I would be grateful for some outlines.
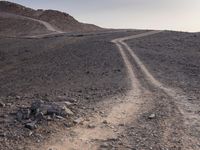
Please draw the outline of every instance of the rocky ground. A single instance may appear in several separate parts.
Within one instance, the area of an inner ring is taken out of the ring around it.
[[[0,1],[0,13],[4,12],[21,16],[30,18],[35,19],[41,20],[51,24],[53,27],[60,31],[69,32],[84,32],[101,30],[102,28],[99,27],[95,25],[91,24],[82,23],[77,20],[67,13],[54,10],[43,10],[41,9],[37,10],[30,8],[14,3],[6,1]],[[22,30],[20,26],[16,29],[17,30],[21,29],[21,33],[22,31],[23,33],[23,27]],[[16,31],[14,30],[12,30],[12,31]]]
[[[49,31],[42,25],[34,21],[33,21],[18,17],[11,17],[4,15],[3,16],[1,11],[0,14],[0,36],[2,37],[6,37],[23,36],[31,35],[44,34],[49,33]]]
[[[128,32],[103,34],[90,36],[73,37],[63,36],[38,39],[28,39],[6,38],[0,39],[1,46],[0,57],[1,68],[0,70],[1,78],[0,82],[1,87],[0,92],[2,105],[1,110],[1,148],[5,149],[19,149],[25,145],[31,145],[34,143],[41,143],[46,138],[54,132],[58,132],[56,127],[66,128],[66,124],[70,124],[78,117],[84,116],[88,109],[94,110],[88,104],[92,104],[105,98],[116,94],[125,92],[128,87],[128,82],[126,78],[126,70],[118,52],[110,41],[113,38],[138,33],[142,31],[134,31],[132,32]],[[73,120],[64,119],[64,120],[56,118],[54,120],[63,120],[53,122],[46,120],[34,131],[24,128],[24,123],[17,121],[16,114],[21,108],[26,108],[31,106],[32,102],[39,100],[42,100],[46,102],[69,101],[70,98],[74,98],[78,101],[71,106],[70,106],[77,115],[72,116]],[[19,142],[24,144],[18,144]]]
[[[172,97],[168,95],[150,82],[138,64],[131,56],[129,52],[125,51],[136,76],[136,82],[139,81],[141,85],[141,94],[134,104],[130,103],[131,106],[138,105],[138,109],[132,110],[132,107],[129,108],[129,102],[123,104],[123,100],[126,99],[128,91],[132,89],[130,80],[127,73],[127,68],[117,47],[111,40],[118,38],[142,33],[147,31],[120,31],[122,32],[87,34],[79,34],[74,36],[64,35],[36,39],[26,38],[1,38],[0,41],[0,87],[0,105],[1,109],[0,114],[0,149],[8,150],[29,149],[38,149],[52,141],[52,143],[60,143],[64,136],[76,141],[77,133],[83,133],[79,130],[85,131],[94,135],[100,131],[108,134],[112,130],[118,132],[116,137],[103,138],[109,136],[102,134],[97,135],[102,136],[101,140],[91,141],[99,146],[99,149],[135,149],[140,150],[147,149],[172,149],[176,150],[183,149],[191,149],[198,150],[199,130],[199,90],[200,72],[199,59],[200,55],[199,34],[194,34],[174,32],[164,32],[149,36],[126,41],[142,61],[153,76],[165,85],[180,90],[189,98],[186,103],[187,107]],[[119,119],[115,120],[113,116],[118,112],[123,114],[126,109],[130,112],[135,112],[134,117],[130,116],[122,117],[131,119],[122,123]],[[117,111],[109,112],[116,106]],[[186,141],[189,136],[191,142]],[[193,123],[187,125],[188,121]],[[89,136],[79,135],[87,138]],[[95,118],[92,116],[101,116]],[[110,123],[116,123],[116,126]],[[98,118],[104,119],[99,121]],[[190,118],[194,116],[197,118]]]

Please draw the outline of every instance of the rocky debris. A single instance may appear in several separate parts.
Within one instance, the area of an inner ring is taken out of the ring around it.
[[[5,137],[6,135],[6,133],[0,133],[0,137]]]
[[[74,114],[70,109],[65,106],[62,108],[64,112],[64,114],[69,115],[73,115]]]
[[[71,105],[76,103],[78,101],[76,99],[67,97],[68,96],[57,96],[56,100],[58,101],[62,101],[59,103],[62,103],[66,105]]]
[[[21,107],[16,114],[16,119],[20,122],[24,123],[26,128],[30,129],[31,130],[35,129],[37,125],[37,123],[43,120],[51,121],[52,119],[53,118],[60,119],[60,120],[70,116],[74,115],[70,108],[66,107],[68,106],[68,102],[65,106],[65,102],[57,102],[59,103],[53,102],[46,102],[39,100],[37,100],[32,103],[31,107]]]
[[[82,118],[78,118],[73,121],[75,124],[80,124],[85,120]]]
[[[110,144],[106,143],[104,143],[99,146],[102,148],[106,148],[110,147]]]
[[[36,129],[37,126],[36,125],[37,122],[35,121],[33,122],[32,122],[25,124],[25,127],[31,130]]]
[[[30,117],[31,111],[29,108],[20,108],[20,109],[17,113],[17,120],[20,121],[27,119],[31,118]]]
[[[105,120],[101,123],[105,124],[108,124],[107,120]]]
[[[150,119],[154,119],[156,116],[153,112],[148,118]]]
[[[90,124],[89,123],[88,128],[92,129],[96,127],[94,124]]]
[[[31,111],[36,115],[40,112],[41,112],[45,115],[56,115],[64,117],[71,115],[73,115],[73,113],[69,108],[68,109],[66,105],[62,105],[65,103],[63,102],[64,103],[59,103],[51,102],[45,103],[42,101],[37,101],[33,103],[32,102]]]
[[[5,107],[5,104],[3,102],[0,102],[0,107],[3,107],[1,108]]]

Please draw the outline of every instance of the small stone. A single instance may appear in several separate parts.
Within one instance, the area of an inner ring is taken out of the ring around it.
[[[90,125],[89,123],[88,128],[92,129],[96,127],[95,125],[91,124]]]
[[[77,100],[73,98],[70,98],[66,96],[59,96],[58,95],[57,100],[61,101],[65,101],[66,102],[67,101],[73,103],[77,102]]]
[[[22,121],[23,117],[23,115],[21,111],[17,112],[17,119],[18,121]]]
[[[6,105],[9,107],[13,106],[12,105],[12,103],[7,103]]]
[[[157,116],[155,114],[151,114],[148,118],[151,119],[153,119]]]
[[[70,106],[74,104],[72,103],[67,101],[63,103],[67,106]]]
[[[57,119],[65,119],[61,116],[56,116]]]
[[[20,96],[16,96],[17,101],[18,100],[22,98]]]
[[[52,117],[51,116],[47,116],[47,121],[51,121],[52,119]]]
[[[73,121],[75,124],[79,124],[83,122],[84,121],[83,118],[80,118],[76,119]]]
[[[103,148],[108,148],[110,145],[107,143],[103,143],[103,145],[102,143],[100,147]]]
[[[30,137],[33,133],[31,130],[29,133],[29,135]]]
[[[31,130],[36,129],[36,123],[34,122],[29,123],[25,124],[25,127]]]
[[[188,98],[189,102],[190,101],[194,99],[191,97]]]
[[[37,121],[40,121],[44,119],[44,114],[41,112],[39,113],[35,116]]]
[[[6,135],[6,133],[0,133],[0,137],[5,137]]]
[[[125,124],[124,123],[120,123],[119,126],[125,126]]]
[[[108,124],[107,120],[105,120],[104,119],[103,124]]]
[[[73,115],[74,114],[70,109],[65,106],[63,108],[64,114],[69,115]]]
[[[0,107],[3,107],[1,108],[5,107],[5,104],[3,102],[0,102]]]
[[[73,124],[71,123],[64,123],[65,127],[69,128],[73,126]]]

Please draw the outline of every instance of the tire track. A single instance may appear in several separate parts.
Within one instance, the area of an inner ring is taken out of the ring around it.
[[[75,133],[75,137],[69,136],[68,138],[60,136],[57,137],[57,139],[61,139],[62,142],[56,143],[53,140],[49,143],[45,144],[44,149],[54,148],[59,150],[72,149],[80,149],[86,150],[90,149],[92,150],[96,150],[100,148],[102,142],[111,139],[115,139],[122,135],[126,128],[119,125],[122,124],[127,125],[133,122],[138,117],[140,108],[145,102],[149,97],[149,91],[142,91],[142,87],[139,81],[136,76],[131,63],[129,60],[121,43],[120,44],[121,40],[116,39],[116,40],[111,41],[116,45],[127,68],[127,72],[131,85],[131,89],[123,96],[116,96],[103,101],[98,103],[97,105],[100,110],[107,112],[106,116],[99,115],[98,113],[95,114],[80,126],[80,125],[75,127],[71,129],[71,132]],[[149,32],[142,34],[136,35],[130,37],[141,37],[150,35]],[[89,124],[94,124],[96,128],[92,129],[88,128]],[[106,120],[108,124],[104,126],[103,122]],[[121,147],[126,150],[126,144]],[[154,32],[150,34],[155,34]]]
[[[184,125],[185,131],[182,131],[184,137],[182,138],[183,148],[185,150],[197,150],[200,148],[199,144],[200,146],[199,138],[191,135],[191,131],[189,131],[194,129],[192,128],[196,128],[198,129],[195,130],[199,130],[198,127],[200,126],[200,120],[199,115],[195,113],[198,112],[199,108],[193,104],[189,103],[187,95],[180,90],[172,88],[167,87],[157,80],[149,71],[143,63],[134,52],[125,42],[127,40],[138,38],[142,37],[159,33],[163,32],[161,31],[153,31],[145,33],[134,36],[130,36],[128,37],[115,39],[114,42],[116,42],[121,45],[124,46],[127,51],[131,56],[139,67],[148,82],[150,83],[156,88],[160,90],[173,99],[175,104],[178,108],[178,111],[181,113],[184,120]],[[168,134],[170,133],[165,133]]]
[[[163,31],[151,31],[144,33],[140,34],[112,40],[112,42],[116,45],[127,68],[127,72],[131,85],[131,89],[123,96],[118,95],[96,104],[99,109],[107,113],[103,115],[95,113],[80,125],[73,127],[69,131],[73,133],[73,136],[67,136],[59,135],[55,138],[45,144],[43,149],[54,148],[60,150],[72,149],[76,149],[89,150],[87,149],[96,150],[101,148],[101,143],[110,139],[118,139],[124,132],[127,126],[134,122],[141,114],[140,110],[143,106],[147,107],[147,105],[143,105],[150,99],[154,99],[154,94],[150,92],[141,86],[140,81],[137,77],[133,66],[127,56],[126,50],[135,61],[147,81],[161,92],[165,94],[175,101],[175,105],[177,105],[181,113],[185,118],[185,124],[191,118],[191,114],[187,113],[185,109],[185,105],[193,107],[186,102],[187,97],[175,89],[169,88],[164,85],[156,79],[154,77],[149,71],[146,67],[129,46],[125,42],[125,40],[133,39],[148,36],[162,32]],[[192,138],[185,134],[182,142],[186,144],[184,144],[183,149],[191,149],[192,145],[199,143],[196,139]],[[168,142],[170,134],[169,133],[174,131],[170,129],[168,125],[165,132],[166,137],[159,137],[166,141],[162,144],[171,144]],[[127,149],[126,142],[121,146],[117,145],[122,149]],[[88,128],[90,124],[94,125],[94,128]],[[168,124],[173,125],[173,123],[170,119]],[[108,122],[106,125],[102,123],[106,120]],[[127,125],[125,127],[119,125],[121,124]],[[54,139],[62,139],[59,142]],[[188,143],[189,140],[192,143]]]

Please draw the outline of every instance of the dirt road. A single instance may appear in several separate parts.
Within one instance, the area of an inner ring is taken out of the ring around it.
[[[31,36],[29,37],[35,38],[33,37],[37,38],[35,37],[41,37],[54,34],[58,34],[63,33],[63,32],[53,26],[49,23],[45,21],[41,20],[28,17],[14,14],[3,12],[1,12],[0,15],[0,17],[5,18],[10,18],[19,19],[23,19],[33,21],[40,24],[46,28],[47,31],[48,29],[49,33],[39,35]]]
[[[125,133],[126,128],[133,122],[135,121],[140,113],[141,108],[146,106],[152,102],[148,99],[154,99],[155,95],[153,93],[141,86],[140,81],[137,77],[133,65],[129,59],[126,50],[130,53],[131,57],[133,58],[152,84],[169,95],[174,96],[172,92],[167,88],[166,88],[158,81],[154,78],[130,48],[124,41],[129,39],[138,38],[155,34],[162,32],[160,31],[153,31],[137,35],[127,37],[123,38],[119,38],[112,41],[118,48],[123,59],[126,67],[129,80],[131,84],[131,89],[123,96],[116,96],[106,100],[97,104],[97,108],[103,112],[103,116],[102,114],[95,113],[85,121],[83,121],[83,124],[72,128],[70,132],[74,133],[75,136],[64,137],[60,136],[56,137],[56,139],[62,139],[55,144],[54,138],[50,143],[54,143],[53,145],[49,145],[49,141],[45,146],[45,149],[52,148],[61,150],[68,149],[80,149],[80,147],[85,150],[90,149],[112,148],[113,146],[108,144],[110,140],[115,140],[119,142],[113,147],[120,149],[128,149],[132,146],[127,142],[121,143],[123,138],[119,138]],[[147,110],[153,106],[149,105],[145,110]]]
[[[189,123],[188,121],[195,117],[186,111],[187,107],[195,108],[195,106],[191,106],[191,104],[187,103],[187,96],[182,92],[164,85],[155,78],[133,51],[125,42],[126,40],[139,38],[163,32],[161,31],[152,31],[144,33],[112,40],[119,50],[127,70],[128,77],[132,87],[123,96],[121,95],[115,96],[97,104],[97,109],[104,113],[95,113],[90,117],[83,121],[82,124],[70,129],[70,132],[73,133],[73,136],[64,137],[60,135],[55,139],[61,139],[60,142],[53,140],[45,144],[45,149],[52,148],[60,150],[69,149],[81,149],[85,150],[92,149],[92,150],[99,149],[152,149],[185,149],[198,150],[198,140],[184,132],[185,129]],[[153,120],[155,119],[158,124],[153,127],[148,122],[144,122],[147,128],[151,128],[151,130],[157,130],[156,133],[160,137],[148,137],[143,142],[143,145],[137,144],[132,140],[138,141],[129,135],[126,136],[127,128],[129,133],[133,127],[137,132],[141,131],[138,137],[146,133],[146,137],[149,133],[144,129],[140,129],[140,125],[138,125],[138,118],[141,118],[145,113],[149,114],[148,119]],[[146,83],[153,89],[153,91],[144,86],[144,82],[137,76],[138,69],[140,70]],[[160,106],[161,103],[165,103],[163,107]],[[155,104],[154,104],[156,100],[160,100]],[[153,109],[155,113],[150,113]],[[165,115],[171,117],[164,117]],[[160,118],[161,114],[163,118]],[[154,145],[151,141],[154,141]]]
[[[158,62],[151,66],[145,61],[154,62],[153,58],[147,55],[146,59],[138,54],[138,48],[136,49],[128,43],[138,41],[133,45],[142,48],[147,46],[147,53],[156,47],[155,42],[163,42],[156,39],[168,34],[170,38],[179,33],[173,33],[157,31],[132,31],[127,32],[91,35],[79,37],[70,37],[64,36],[33,39],[0,39],[1,45],[7,47],[1,51],[1,62],[2,66],[9,64],[14,67],[5,69],[0,72],[1,76],[1,88],[0,92],[4,103],[11,103],[3,108],[0,113],[9,115],[9,111],[15,112],[19,106],[24,105],[29,106],[32,101],[36,99],[43,99],[49,101],[56,101],[56,97],[66,95],[72,91],[71,97],[77,99],[79,103],[71,109],[76,112],[71,121],[76,121],[76,126],[66,127],[66,123],[71,122],[67,118],[62,121],[54,122],[48,121],[41,124],[37,130],[31,131],[33,134],[29,137],[29,130],[24,130],[24,126],[18,123],[16,127],[14,122],[7,122],[1,126],[2,131],[6,131],[0,146],[10,150],[22,147],[25,149],[51,149],[55,150],[78,149],[88,150],[89,149],[111,149],[128,150],[132,149],[143,150],[147,150],[151,149],[158,150],[162,149],[179,150],[199,150],[199,107],[189,101],[188,93],[168,84],[156,76],[158,72],[153,70],[163,61],[157,58]],[[156,38],[150,49],[148,43],[152,42],[152,38]],[[170,53],[162,50],[164,55],[162,58]],[[15,135],[21,138],[19,140],[14,139]],[[166,70],[159,69],[164,75]],[[16,94],[22,97],[16,100]],[[171,69],[171,66],[166,65],[166,69]],[[174,67],[170,60],[166,61]],[[158,52],[152,53],[154,57]],[[169,78],[173,80],[177,82],[174,78]],[[198,77],[192,80],[198,80]],[[188,56],[187,52],[184,57]],[[184,36],[180,35],[180,39]]]

